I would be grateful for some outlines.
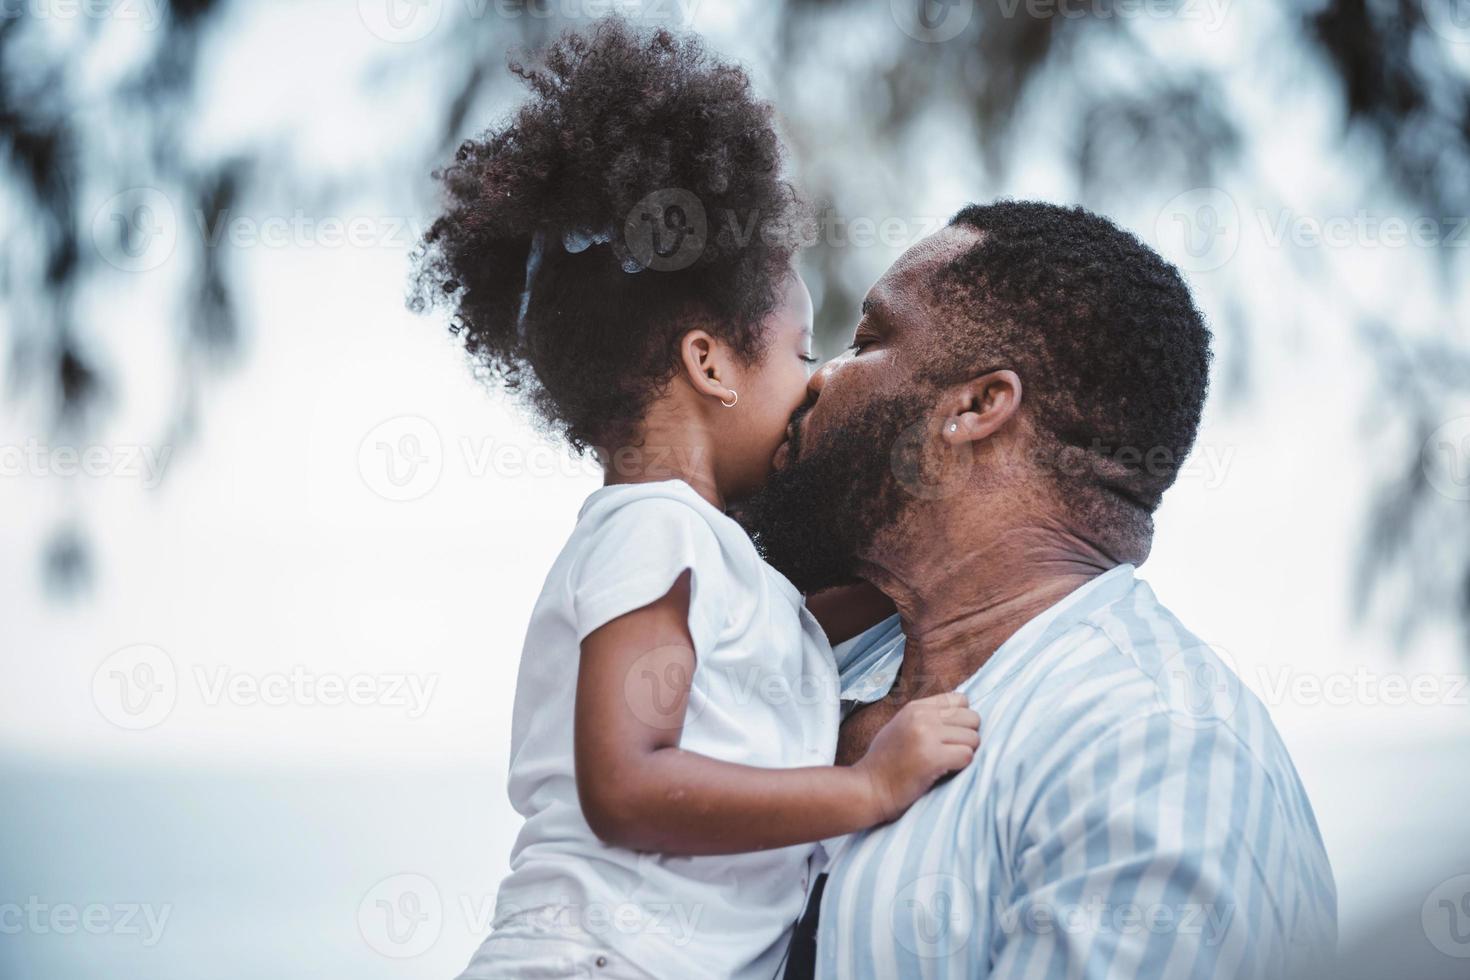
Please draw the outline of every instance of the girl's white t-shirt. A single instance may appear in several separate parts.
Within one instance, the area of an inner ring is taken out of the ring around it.
[[[592,833],[579,807],[573,759],[574,702],[581,640],[601,625],[663,597],[686,568],[692,572],[689,626],[697,656],[680,747],[729,762],[774,769],[834,763],[839,718],[838,677],[829,642],[792,583],[761,559],[741,527],[680,480],[599,488],[584,503],[573,533],[553,566],[532,614],[522,655],[514,704],[509,782],[509,799],[526,821],[511,852],[511,873],[500,885],[495,921],[528,909],[549,906],[568,926],[585,931],[656,977],[771,978],[779,965],[806,891],[810,845],[724,856],[675,857],[608,847]]]

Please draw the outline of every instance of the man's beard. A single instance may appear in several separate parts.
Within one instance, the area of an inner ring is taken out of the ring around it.
[[[776,471],[762,489],[740,504],[736,515],[768,562],[805,594],[856,581],[859,558],[869,553],[878,534],[897,525],[912,498],[895,473],[895,449],[903,436],[924,419],[926,402],[914,394],[885,398],[869,405],[800,459],[800,426],[795,424],[786,468]],[[806,411],[803,407],[793,418],[797,423]]]

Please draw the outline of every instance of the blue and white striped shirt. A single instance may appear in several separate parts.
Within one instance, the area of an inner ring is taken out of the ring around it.
[[[1213,651],[1187,631],[1124,564],[1088,583],[1020,629],[961,687],[982,717],[982,744],[972,764],[892,823],[844,838],[831,855],[819,916],[816,976],[830,980],[877,978],[1195,978],[1284,977],[1334,954],[1337,900],[1332,874],[1307,796],[1266,710]],[[896,616],[838,649],[845,700],[876,701],[890,688],[904,647]]]

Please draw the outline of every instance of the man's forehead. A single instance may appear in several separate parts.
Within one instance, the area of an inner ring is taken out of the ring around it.
[[[947,226],[912,246],[883,274],[870,290],[864,308],[872,307],[898,314],[929,304],[931,294],[927,288],[941,269],[979,241],[981,232],[961,226]]]

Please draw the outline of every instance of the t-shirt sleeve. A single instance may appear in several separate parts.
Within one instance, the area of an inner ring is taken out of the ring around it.
[[[612,620],[643,607],[666,595],[685,569],[691,572],[689,627],[697,658],[704,655],[717,641],[723,619],[722,593],[727,584],[727,572],[719,541],[706,519],[689,505],[665,498],[648,498],[624,504],[606,518],[592,534],[583,554],[572,568],[570,582],[578,641]]]

